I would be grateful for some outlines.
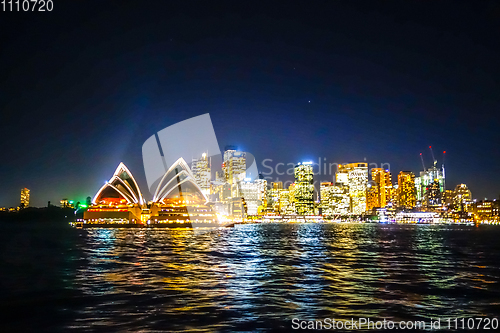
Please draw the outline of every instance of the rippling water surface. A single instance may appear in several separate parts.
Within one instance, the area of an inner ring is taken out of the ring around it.
[[[191,230],[75,229],[54,226],[44,227],[34,223],[21,226],[5,226],[0,237],[2,254],[1,289],[3,295],[2,310],[10,318],[2,323],[7,329],[37,331],[177,331],[245,331],[290,330],[292,318],[310,319],[368,317],[375,319],[409,320],[452,317],[497,316],[500,303],[500,227],[354,224],[287,224],[242,225],[196,236]]]

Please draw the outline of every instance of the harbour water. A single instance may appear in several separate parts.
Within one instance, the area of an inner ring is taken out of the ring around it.
[[[2,264],[0,275],[3,320],[0,331],[100,332],[121,331],[159,332],[166,331],[214,332],[291,330],[293,318],[308,320],[365,318],[399,320],[422,320],[497,316],[500,303],[500,228],[496,226],[360,224],[339,223],[333,224],[246,224],[198,235],[189,229],[78,229],[60,224],[27,223],[1,224],[0,245]]]

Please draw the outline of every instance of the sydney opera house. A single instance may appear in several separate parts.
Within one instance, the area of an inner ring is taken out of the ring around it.
[[[151,201],[146,203],[138,185],[132,174],[124,164],[120,163],[110,180],[100,188],[94,197],[91,205],[84,214],[79,226],[90,227],[212,227],[221,225],[217,216],[207,204],[207,198],[197,183],[187,163],[181,157],[168,169],[159,181]]]

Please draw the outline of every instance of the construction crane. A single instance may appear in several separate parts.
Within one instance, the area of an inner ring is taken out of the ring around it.
[[[425,173],[425,166],[423,158],[422,153],[420,153],[421,162],[422,162],[423,170]]]
[[[435,165],[436,167],[437,161],[434,156],[432,148],[432,146],[429,146],[429,148],[431,152],[431,154],[433,161],[434,167]]]

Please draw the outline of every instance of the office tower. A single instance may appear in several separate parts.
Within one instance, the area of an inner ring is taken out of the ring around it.
[[[231,185],[227,183],[223,183],[217,182],[212,185],[212,190],[211,201],[218,202],[216,201],[224,202],[228,200],[232,195],[231,190]]]
[[[215,176],[215,178],[216,182],[217,182],[221,183],[226,182],[225,175],[223,170],[219,171],[216,171]]]
[[[371,207],[380,207],[382,208],[387,206],[390,201],[391,195],[391,191],[393,190],[391,173],[388,170],[380,168],[372,168],[371,171],[372,180],[377,184],[377,199],[375,206]]]
[[[416,190],[416,200],[421,202],[425,202],[425,195],[426,191],[430,184],[436,181],[439,183],[439,189],[441,193],[444,192],[445,179],[443,170],[439,169],[435,166],[434,166],[424,171],[420,171],[420,177],[416,177],[415,182]]]
[[[281,191],[283,191],[283,183],[280,181],[276,182],[271,182],[271,187],[267,191],[266,197],[268,206],[275,212],[279,212],[280,211],[279,196]]]
[[[379,192],[379,187],[377,183],[376,182],[372,182],[367,184],[367,191],[366,198],[367,212],[372,212],[373,208],[380,208],[381,206]]]
[[[256,181],[252,182],[248,179],[243,180],[245,181],[238,182],[237,186],[238,186],[238,196],[243,197],[247,207],[247,215],[258,215],[258,208],[261,204],[261,200],[259,200],[261,189],[261,184],[257,183]],[[235,197],[237,196],[232,196]]]
[[[20,209],[29,207],[30,195],[30,190],[27,188],[23,188],[22,190],[21,188],[20,203]]]
[[[294,212],[295,210],[295,206],[296,200],[295,193],[295,183],[291,183],[288,188],[289,196],[290,206],[291,204],[294,208]]]
[[[470,211],[470,207],[472,203],[472,195],[466,184],[460,184],[455,187],[454,196],[453,200],[454,208],[457,211],[463,211],[467,212]]]
[[[393,186],[392,190],[390,192],[390,199],[388,205],[389,206],[394,208],[398,206],[398,186],[397,181]]]
[[[413,209],[416,205],[416,201],[415,176],[412,172],[406,171],[401,171],[398,176],[398,207],[405,209]]]
[[[329,190],[333,184],[334,183],[328,182],[321,182],[320,185],[320,206],[322,209],[322,215],[328,216],[332,215],[331,212],[331,203],[332,199]]]
[[[229,199],[229,207],[230,207],[229,211],[231,216],[236,219],[242,219],[246,217],[247,215],[248,210],[245,199],[241,197],[234,197]]]
[[[267,180],[260,178],[253,181],[257,184],[258,190],[258,200],[260,201],[259,208],[261,212],[264,208],[267,208],[267,200],[268,202],[267,194]]]
[[[224,152],[224,157],[222,169],[223,169],[225,180],[231,185],[246,178],[246,152],[237,151],[235,146],[227,146]]]
[[[279,189],[283,189],[283,183],[280,181],[276,181],[278,182],[271,182],[271,188],[275,190]]]
[[[349,214],[350,210],[350,202],[349,189],[347,185],[340,183],[324,182],[320,184],[320,206],[322,209],[322,215],[327,216],[344,216]]]
[[[441,206],[441,201],[442,193],[440,190],[440,186],[439,182],[436,180],[432,182],[426,187],[426,188],[424,196],[424,203],[425,207],[433,209],[435,209]]]
[[[500,201],[496,200],[485,200],[487,199],[472,203],[472,210],[474,214],[476,219],[480,221],[494,221],[498,223],[500,219]]]
[[[346,165],[338,164],[337,166],[337,170],[335,176],[335,182],[337,183],[348,184],[349,176],[349,170],[350,170]]]
[[[349,163],[351,164],[339,165],[336,175],[336,182],[349,186],[350,204],[350,212],[353,214],[359,215],[365,212],[366,208],[366,194],[368,179],[368,167],[367,163]]]
[[[279,211],[281,215],[291,214],[295,212],[295,208],[293,204],[290,199],[290,191],[288,190],[281,190],[279,193]]]
[[[455,197],[455,191],[451,190],[445,190],[442,194],[442,204],[447,207],[452,207],[454,203]]]
[[[314,202],[313,198],[314,194],[313,175],[313,171],[312,162],[305,162],[301,163],[299,162],[295,167],[294,171],[295,181],[294,193],[295,201],[295,210],[298,215],[314,215]]]
[[[197,159],[192,159],[191,170],[196,181],[196,182],[201,189],[203,194],[208,197],[210,193],[211,170],[209,160],[206,153],[203,153],[201,158]]]

